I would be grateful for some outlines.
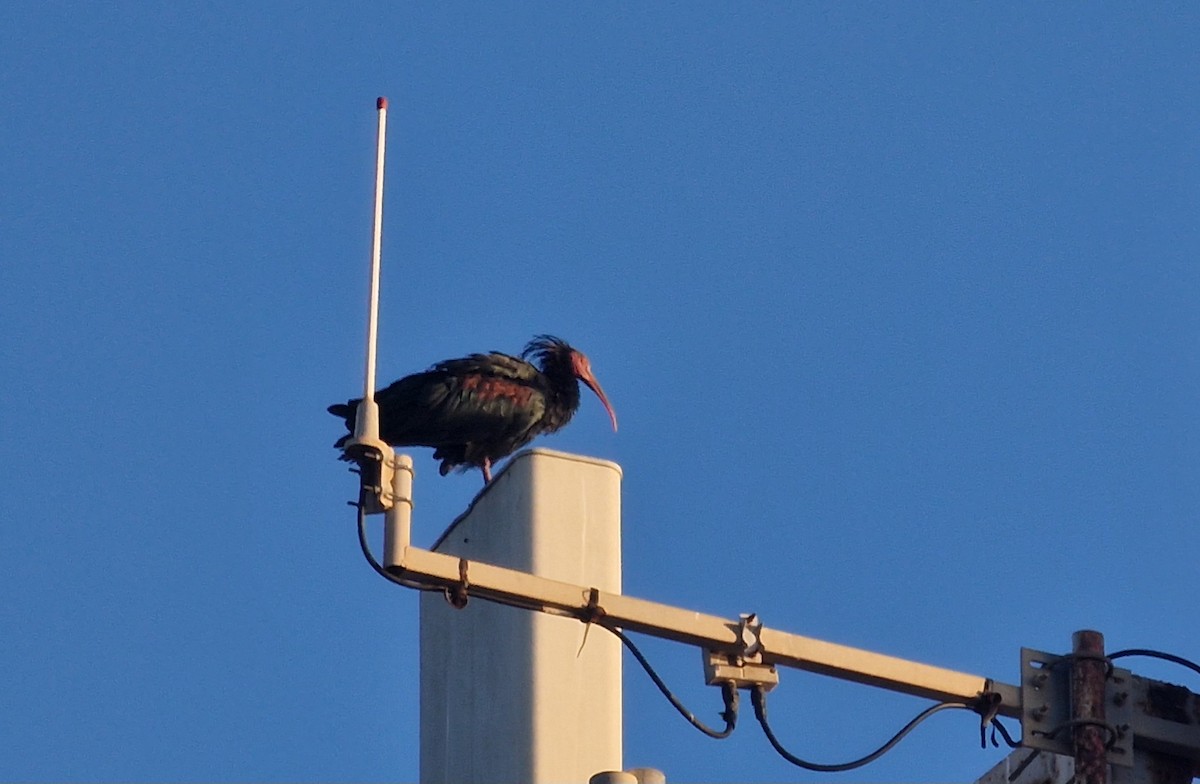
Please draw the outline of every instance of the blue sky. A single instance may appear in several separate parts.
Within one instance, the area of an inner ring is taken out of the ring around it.
[[[533,333],[554,332],[588,352],[622,422],[618,435],[590,397],[570,427],[539,444],[618,461],[624,468],[624,584],[629,594],[731,617],[750,610],[786,630],[1016,683],[1021,646],[1062,652],[1077,628],[1104,631],[1110,650],[1137,645],[1200,656],[1192,578],[1198,544],[1200,252],[1200,11],[1189,5],[1115,4],[507,4],[10,3],[0,8],[0,465],[0,579],[5,641],[0,647],[0,778],[7,780],[416,780],[416,596],[383,583],[360,559],[347,506],[355,487],[330,447],[341,426],[323,411],[360,385],[377,95],[391,98],[380,366],[383,381],[474,350],[518,350]],[[968,714],[939,714],[880,762],[850,776],[808,775],[776,758],[748,714],[731,740],[712,742],[683,724],[632,661],[625,661],[626,764],[661,767],[672,781],[972,780],[1005,754],[982,750]],[[926,703],[801,673],[785,672],[770,709],[779,737],[798,754],[836,763],[872,750]],[[429,545],[479,488],[477,474],[439,478],[427,452],[418,452],[416,543]],[[646,651],[697,714],[715,719],[720,695],[703,685],[695,651],[648,641]],[[1134,671],[1200,688],[1188,672],[1132,661]]]

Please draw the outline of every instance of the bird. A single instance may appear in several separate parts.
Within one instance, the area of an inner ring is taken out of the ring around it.
[[[374,398],[379,408],[379,437],[391,446],[419,446],[435,448],[434,459],[441,461],[439,473],[444,476],[453,470],[481,469],[486,487],[492,480],[492,463],[518,450],[539,435],[556,432],[569,422],[580,405],[580,380],[597,395],[617,432],[617,417],[607,397],[593,373],[587,356],[560,338],[542,334],[529,341],[518,358],[497,351],[438,362],[426,371],[403,377],[377,392]],[[343,420],[353,435],[359,398],[329,406],[328,411]],[[334,445],[340,449],[352,437],[346,434]]]

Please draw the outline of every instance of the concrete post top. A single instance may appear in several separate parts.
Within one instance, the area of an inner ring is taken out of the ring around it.
[[[476,507],[495,492],[502,492],[503,486],[520,474],[528,482],[536,470],[556,466],[564,468],[571,467],[586,469],[606,470],[615,473],[618,483],[623,476],[621,467],[617,463],[593,457],[538,447],[522,450],[510,458],[499,471],[494,474],[492,482],[482,488],[472,500],[466,509],[451,522],[430,549],[436,551],[462,521],[470,516]]]
[[[621,475],[623,470],[617,463],[599,458],[539,447],[519,451],[509,459],[497,477],[505,472],[520,460],[537,459],[544,459],[566,460],[598,466],[610,469]]]

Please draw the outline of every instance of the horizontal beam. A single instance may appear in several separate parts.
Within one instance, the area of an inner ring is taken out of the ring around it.
[[[1021,695],[1018,687],[968,674],[793,634],[764,628],[761,634],[765,660],[791,667],[933,700],[970,702],[984,691],[1000,694],[998,714],[1015,718],[1021,716]]]
[[[743,651],[740,622],[597,589],[543,578],[528,573],[408,546],[392,552],[386,570],[404,584],[419,588],[453,588],[465,586],[467,594],[500,603],[572,617],[581,620],[596,619],[623,629],[735,655]],[[762,662],[813,672],[937,701],[973,701],[985,690],[1000,694],[999,716],[1020,717],[1021,697],[1018,687],[975,676],[763,627],[760,634]]]

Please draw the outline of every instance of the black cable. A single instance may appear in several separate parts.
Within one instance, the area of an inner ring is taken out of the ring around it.
[[[597,625],[601,626],[617,636],[647,673],[660,691],[683,717],[698,730],[711,738],[720,739],[728,737],[735,728],[738,714],[738,690],[731,680],[722,684],[722,692],[725,703],[725,710],[721,715],[726,727],[719,731],[709,727],[695,717],[669,689],[634,643],[618,628],[597,622]]]
[[[348,502],[357,509],[358,537],[360,548],[364,557],[373,569],[381,576],[391,582],[404,587],[424,591],[437,591],[442,589],[423,586],[415,582],[403,580],[390,573],[376,560],[371,551],[367,540],[366,525],[367,515],[365,509],[365,490],[360,496],[359,503]]]
[[[998,745],[995,740],[995,736],[997,729],[1009,748],[1018,748],[1022,745],[1019,741],[1015,741],[1011,736],[1006,727],[997,719],[993,718],[990,723],[993,729],[993,734],[992,741],[993,745]]]
[[[1019,742],[1013,740],[1007,729],[998,719],[998,713],[1003,701],[1002,696],[991,689],[989,680],[985,684],[985,689],[978,694],[972,706],[973,710],[981,716],[980,730],[980,738],[981,748],[986,749],[988,744],[987,733],[988,726],[992,727],[991,742],[992,747],[999,747],[999,743],[996,738],[998,731],[1010,748],[1016,748],[1020,746]]]
[[[854,761],[840,764],[823,764],[810,762],[789,753],[776,738],[767,721],[765,692],[761,686],[754,686],[751,695],[756,717],[771,745],[786,760],[799,767],[816,772],[843,772],[864,766],[877,759],[890,750],[922,722],[934,714],[946,709],[962,709],[975,711],[975,706],[960,702],[945,702],[934,705],[921,712],[881,747],[867,755]]]
[[[406,580],[391,573],[380,564],[371,551],[367,541],[365,504],[360,497],[360,502],[347,502],[351,506],[356,507],[358,511],[358,540],[362,554],[374,571],[390,582],[403,587],[423,592],[435,592],[447,594],[447,601],[451,598],[447,593],[447,588],[426,585],[414,580]],[[539,611],[546,611],[546,607],[534,602],[521,602],[509,598],[500,603],[510,606],[523,609]]]
[[[1149,649],[1126,649],[1109,655],[1108,659],[1115,659],[1130,656],[1141,656],[1160,659],[1180,665],[1190,669],[1197,673],[1200,673],[1200,665],[1183,657],[1168,653]]]

